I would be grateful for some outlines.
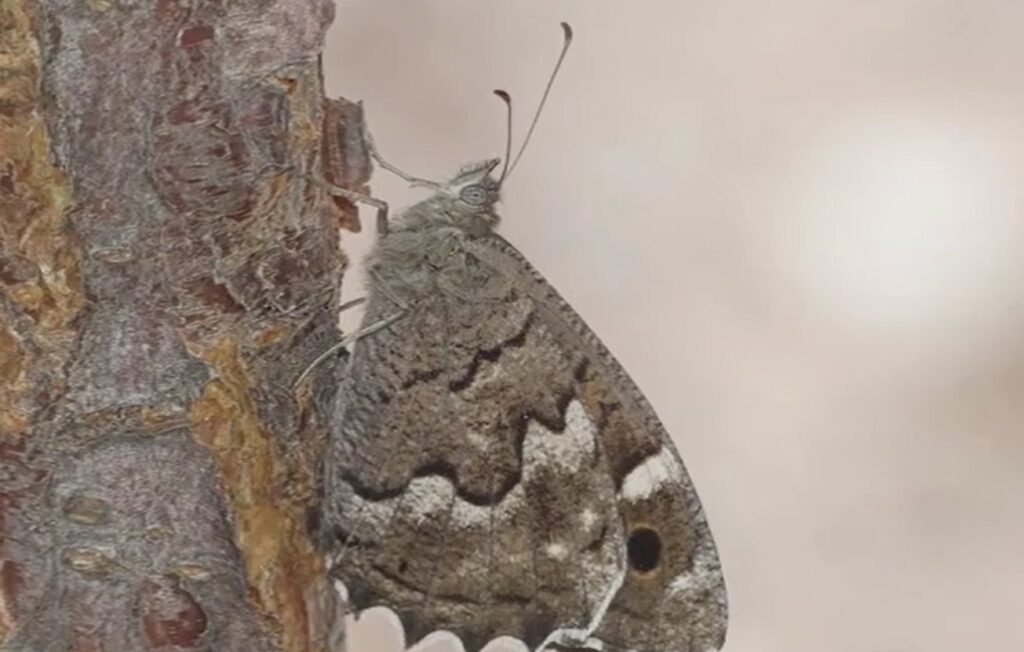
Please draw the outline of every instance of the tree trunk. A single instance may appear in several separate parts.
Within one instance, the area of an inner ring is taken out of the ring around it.
[[[339,221],[352,225],[354,207],[336,203],[308,178],[326,178],[358,189],[369,169],[353,126],[359,107],[325,101],[318,61],[325,30],[334,15],[331,0],[0,0],[0,554],[0,639],[3,650],[117,651],[159,649],[232,651],[323,650],[337,606],[309,532],[315,529],[329,364],[298,394],[292,387],[307,364],[336,340],[336,298],[345,262],[336,234]]]

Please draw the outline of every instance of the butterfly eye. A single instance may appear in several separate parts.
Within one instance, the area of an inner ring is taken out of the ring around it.
[[[638,527],[632,531],[627,542],[627,556],[631,566],[639,573],[648,573],[656,569],[660,562],[662,546],[660,536],[655,530],[645,527]]]
[[[487,193],[485,189],[479,185],[469,185],[462,189],[460,193],[460,198],[465,202],[474,206],[480,206],[485,204],[487,200]]]

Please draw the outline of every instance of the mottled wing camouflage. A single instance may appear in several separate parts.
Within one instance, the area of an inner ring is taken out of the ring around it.
[[[357,343],[335,405],[334,430],[327,459],[325,517],[332,543],[334,576],[343,581],[356,610],[384,604],[402,620],[408,646],[435,630],[451,630],[471,652],[502,634],[523,640],[531,649],[585,647],[601,640],[606,648],[666,652],[702,652],[722,647],[726,624],[725,590],[715,547],[694,489],[665,430],[638,389],[586,325],[513,247],[488,229],[470,234],[463,228],[437,229],[428,205],[383,239],[372,267],[378,273],[363,322],[370,324],[404,310],[402,319]]]

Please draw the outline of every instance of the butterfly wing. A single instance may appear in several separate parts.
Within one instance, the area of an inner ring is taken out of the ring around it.
[[[345,583],[354,608],[387,605],[400,616],[409,644],[438,629],[457,634],[469,652],[504,634],[523,640],[531,649],[549,644],[569,647],[593,638],[622,649],[699,652],[722,646],[726,622],[725,592],[717,556],[699,501],[669,438],[641,393],[585,324],[513,247],[497,236],[466,240],[451,262],[435,272],[437,291],[419,298],[400,322],[357,343],[335,409],[333,435],[326,464],[327,500],[325,519],[335,538],[333,573]],[[366,322],[386,317],[397,309],[383,293],[372,293]]]

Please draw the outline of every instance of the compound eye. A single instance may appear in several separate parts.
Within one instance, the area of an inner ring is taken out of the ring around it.
[[[481,206],[485,204],[487,200],[487,191],[481,186],[476,184],[467,186],[460,191],[460,198],[465,202],[474,206]]]

